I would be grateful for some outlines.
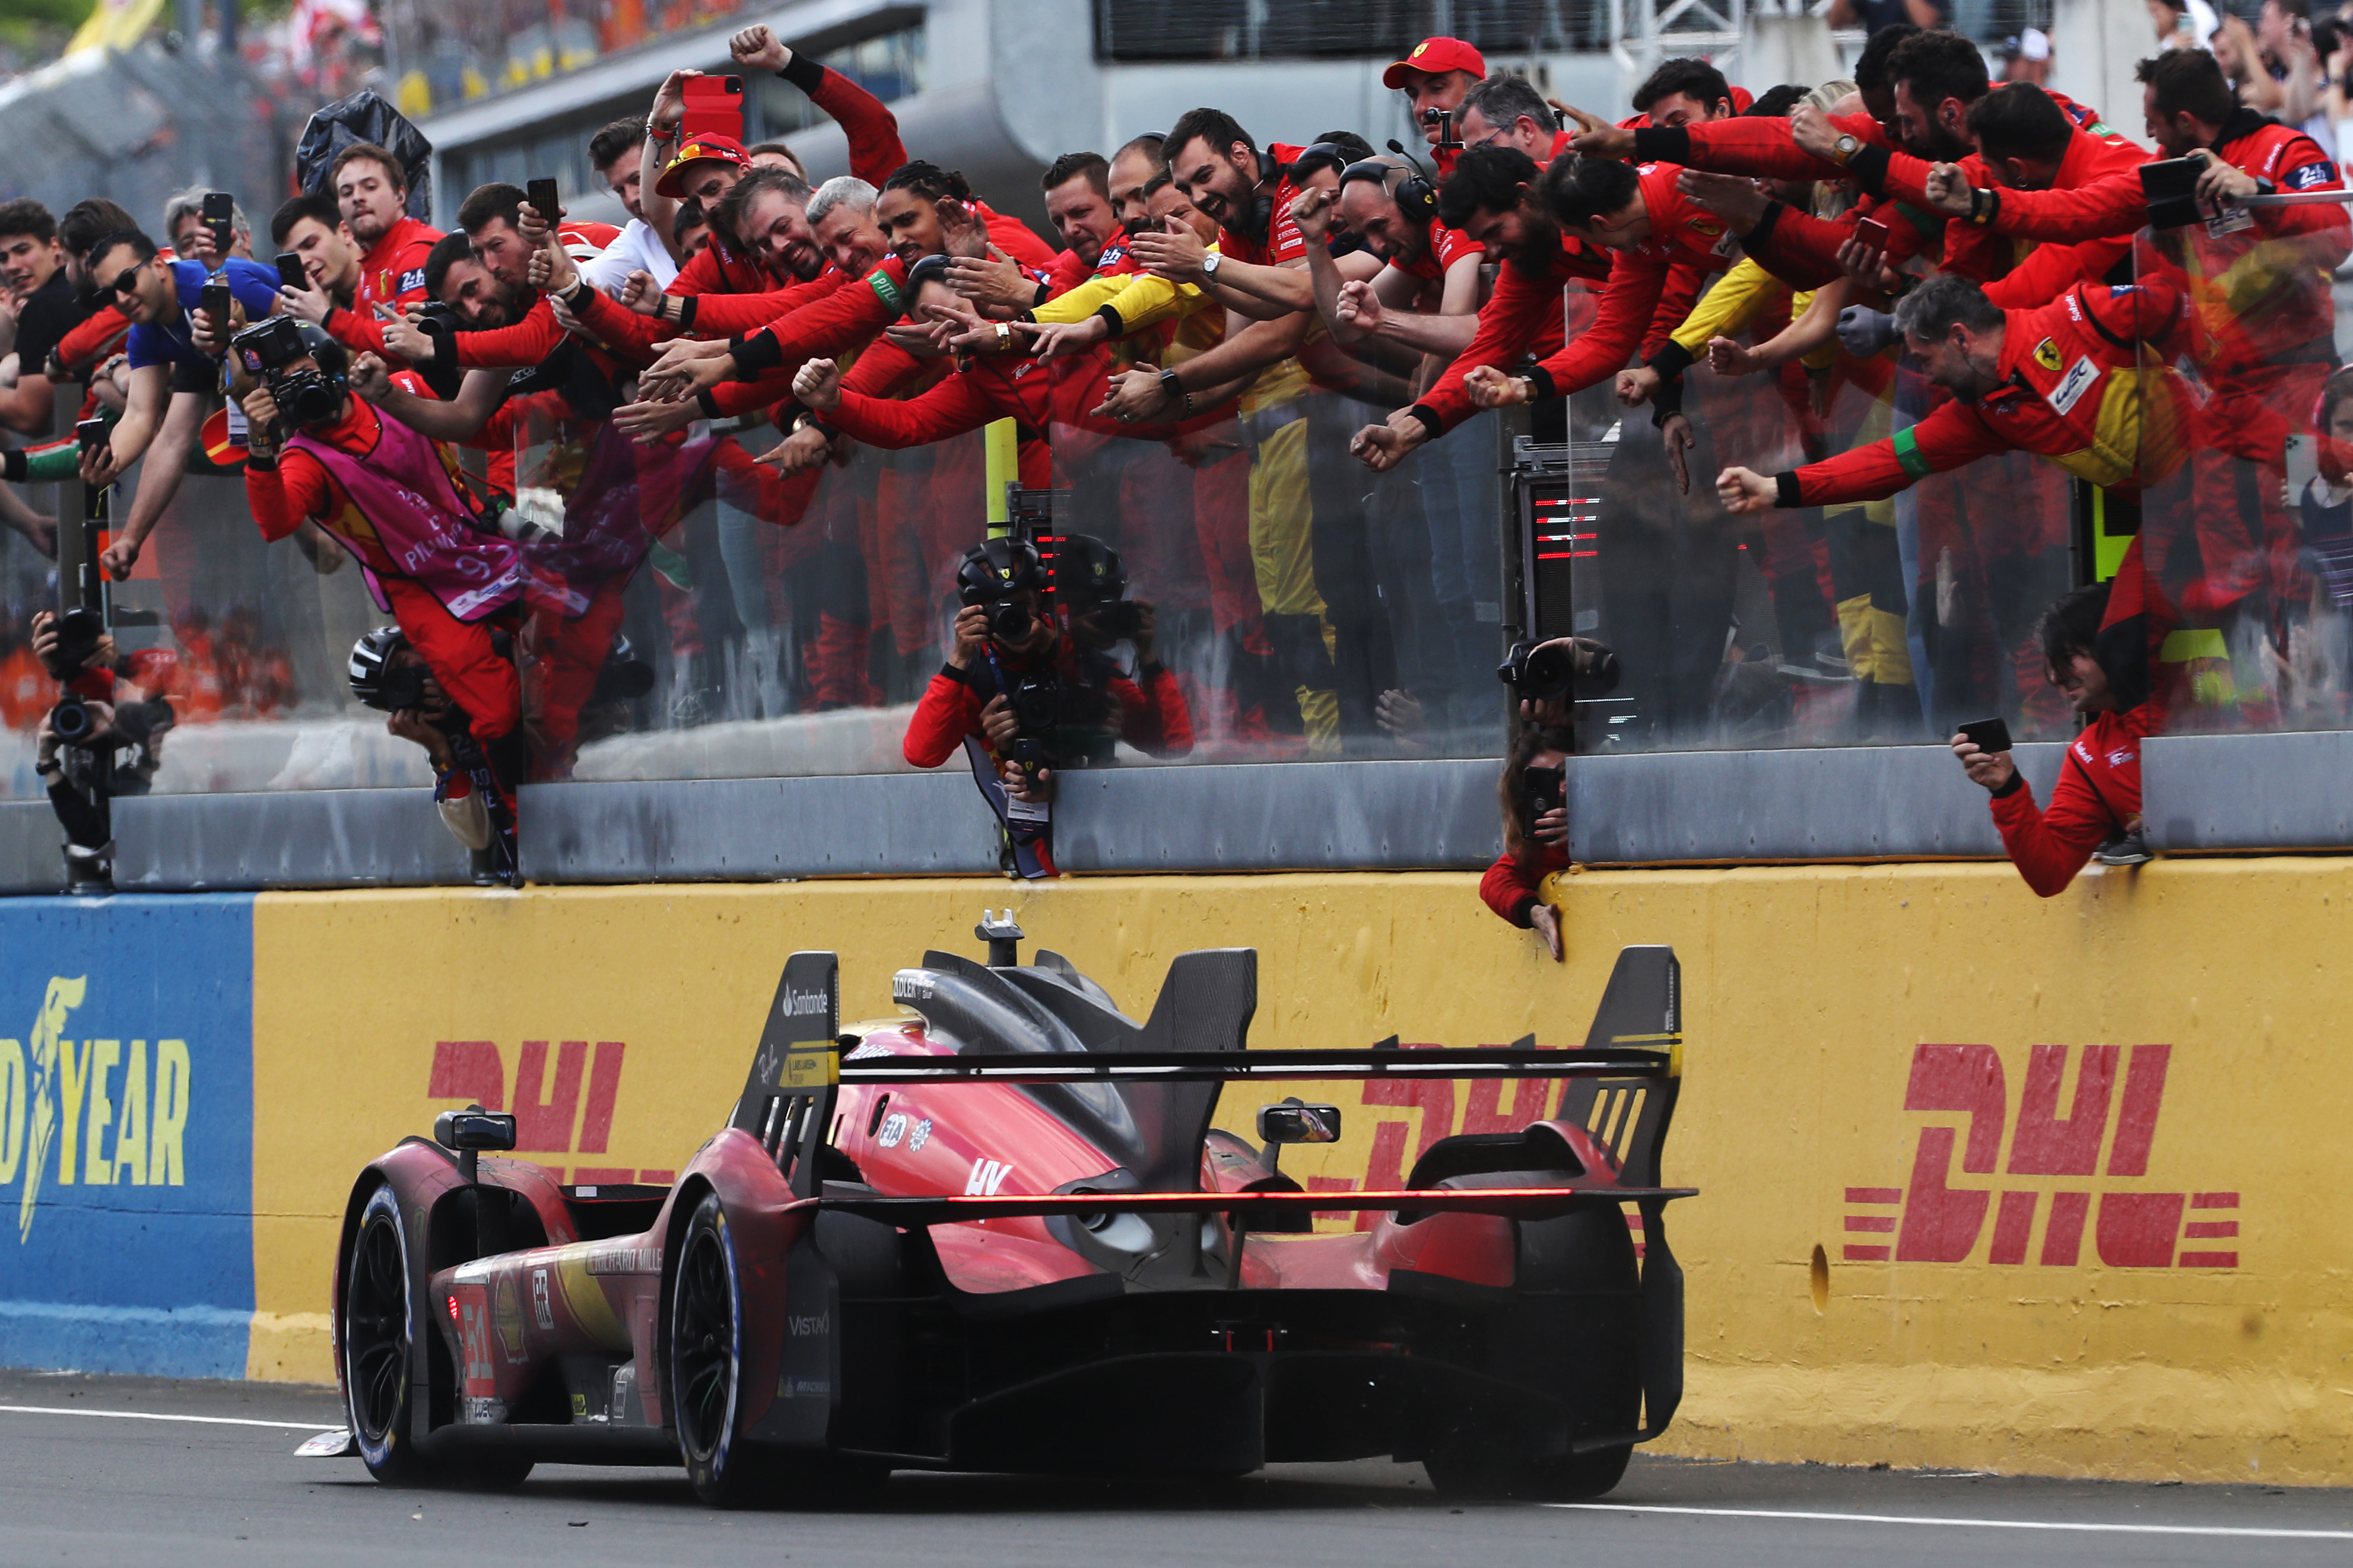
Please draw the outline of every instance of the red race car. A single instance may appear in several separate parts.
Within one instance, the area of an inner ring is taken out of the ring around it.
[[[1254,950],[1197,951],[1177,958],[1143,1025],[1052,952],[1020,964],[1010,919],[983,923],[988,963],[934,951],[892,979],[905,1020],[841,1036],[835,954],[792,955],[734,1113],[668,1187],[563,1188],[539,1165],[487,1153],[513,1146],[512,1117],[457,1110],[369,1164],[353,1188],[337,1255],[333,1331],[351,1437],[309,1450],[358,1452],[381,1480],[514,1484],[538,1461],[679,1464],[711,1502],[839,1497],[900,1468],[1236,1475],[1274,1461],[1418,1458],[1447,1492],[1572,1498],[1607,1491],[1638,1444],[1664,1431],[1682,1393],[1682,1276],[1667,1247],[1657,1160],[1679,1091],[1679,968],[1668,947],[1623,949],[1583,1048],[1244,1050],[1257,994]],[[1425,1151],[1400,1191],[1305,1191],[1279,1167],[1283,1145],[1336,1140],[1340,1110],[1268,1092],[1251,1141],[1212,1124],[1226,1084],[1411,1078],[1559,1080],[1514,1103],[1545,1110],[1514,1131],[1446,1136]],[[1356,1229],[1314,1231],[1316,1212],[1355,1211]]]

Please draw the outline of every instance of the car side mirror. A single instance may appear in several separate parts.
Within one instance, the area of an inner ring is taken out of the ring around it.
[[[1268,1144],[1335,1143],[1341,1138],[1342,1121],[1339,1107],[1328,1104],[1292,1103],[1261,1106],[1257,1115],[1257,1130],[1261,1140]]]
[[[512,1114],[491,1113],[477,1106],[461,1110],[445,1110],[437,1117],[434,1131],[435,1142],[454,1152],[512,1151],[517,1143],[517,1119]]]

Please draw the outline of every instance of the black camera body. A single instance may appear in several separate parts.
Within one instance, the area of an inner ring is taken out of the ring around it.
[[[421,707],[426,700],[425,683],[427,672],[422,664],[387,665],[380,678],[378,696],[368,704],[388,712]]]
[[[2137,172],[2147,205],[2147,220],[2152,229],[2179,228],[2201,219],[2194,190],[2206,166],[2200,159],[2182,158],[2152,161],[2140,165]]]
[[[62,611],[55,622],[57,642],[53,658],[53,670],[61,679],[72,678],[95,656],[108,630],[101,612],[83,605]]]
[[[333,372],[322,367],[288,371],[285,367],[306,357],[317,359],[298,319],[274,315],[235,334],[230,344],[248,372],[267,384],[282,418],[292,426],[305,428],[332,422],[342,412],[348,385],[340,365]]]
[[[1573,695],[1582,700],[1605,696],[1618,686],[1622,671],[1612,649],[1588,638],[1571,638],[1565,647],[1559,638],[1537,644],[1523,637],[1514,643],[1497,672],[1498,678],[1512,688],[1517,700],[1531,701],[1558,700]]]
[[[1002,643],[1018,643],[1029,637],[1036,619],[1027,608],[1016,601],[999,600],[987,604],[985,608],[988,631],[992,637]]]
[[[160,697],[142,701],[115,704],[112,731],[102,742],[108,751],[121,750],[134,746],[151,747],[154,738],[176,724],[176,715],[167,700]],[[62,745],[88,747],[98,722],[85,698],[70,692],[51,710],[48,721],[52,732]]]

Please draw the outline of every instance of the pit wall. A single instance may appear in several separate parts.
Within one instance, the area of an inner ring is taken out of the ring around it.
[[[1570,961],[1557,967],[1478,903],[1472,877],[1452,874],[1095,878],[1020,888],[995,879],[0,900],[0,1363],[320,1382],[332,1378],[326,1310],[334,1228],[357,1166],[444,1109],[475,1100],[518,1113],[524,1151],[576,1181],[663,1180],[723,1121],[786,953],[827,947],[841,953],[845,1019],[890,1017],[889,976],[932,945],[976,954],[979,910],[1010,901],[1032,942],[1063,952],[1142,1017],[1173,955],[1209,945],[1258,948],[1261,994],[1252,1045],[1579,1043],[1620,944],[1672,942],[1683,964],[1686,1079],[1664,1173],[1703,1193],[1668,1210],[1689,1288],[1687,1397],[1662,1449],[1694,1455],[2121,1477],[2353,1484],[2353,1401],[2340,1385],[2353,1342],[2343,1286],[2353,1270],[2353,1075],[2344,1064],[2353,859],[2163,860],[2137,873],[2089,874],[2056,900],[2036,900],[2006,866],[1960,864],[1587,873],[1564,879]],[[1498,1125],[1496,1090],[1435,1084],[1303,1089],[1346,1108],[1343,1143],[1286,1153],[1286,1168],[1338,1184],[1391,1183],[1438,1136]],[[1262,1094],[1238,1091],[1221,1121],[1241,1129]]]

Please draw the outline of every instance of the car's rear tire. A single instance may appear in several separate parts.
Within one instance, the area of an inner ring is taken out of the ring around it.
[[[780,1452],[745,1438],[743,1430],[743,1304],[732,1236],[718,1194],[707,1193],[694,1211],[681,1240],[670,1295],[669,1390],[683,1463],[699,1499],[713,1506],[733,1509],[776,1497],[781,1478]]]
[[[417,1453],[413,1435],[413,1349],[417,1327],[410,1282],[407,1236],[397,1194],[389,1184],[379,1184],[364,1203],[346,1271],[343,1307],[336,1324],[350,1430],[372,1477],[389,1484],[501,1490],[522,1483],[533,1467],[530,1460],[481,1456],[454,1468]]]
[[[1627,1446],[1546,1458],[1481,1451],[1471,1445],[1446,1445],[1426,1456],[1423,1463],[1434,1487],[1444,1496],[1477,1500],[1509,1499],[1548,1501],[1581,1500],[1605,1495],[1620,1481],[1633,1451]]]

